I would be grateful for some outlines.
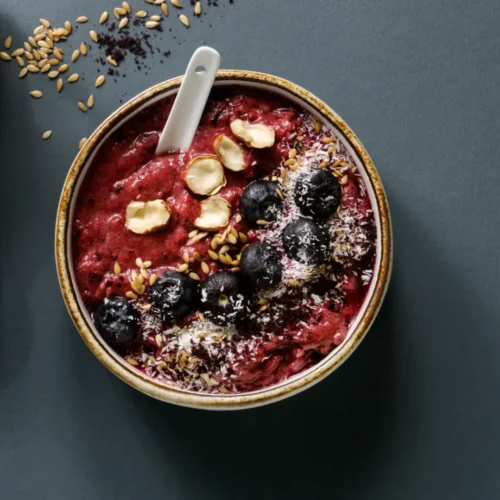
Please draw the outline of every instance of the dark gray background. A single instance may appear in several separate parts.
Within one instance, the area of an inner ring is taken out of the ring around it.
[[[156,41],[173,53],[162,65],[155,56],[150,74],[128,72],[128,78],[108,83],[96,93],[96,108],[83,116],[75,102],[92,91],[96,65],[88,59],[77,63],[86,80],[65,88],[60,96],[41,77],[19,82],[14,64],[0,63],[1,135],[0,256],[0,498],[84,500],[153,498],[184,499],[320,499],[393,500],[495,499],[500,492],[500,310],[498,306],[500,185],[499,144],[500,13],[498,1],[442,0],[294,0],[222,0],[187,32],[172,16],[164,24],[173,28]],[[361,347],[338,372],[307,392],[276,405],[238,413],[211,413],[170,406],[139,394],[109,373],[84,346],[67,314],[59,290],[53,258],[53,228],[59,192],[80,140],[126,98],[157,82],[181,74],[192,51],[204,41],[220,50],[224,68],[242,68],[274,73],[302,85],[330,104],[354,129],[377,164],[389,195],[394,227],[395,256],[392,283],[381,314]],[[0,0],[0,35],[23,40],[43,16],[58,24],[84,13],[96,20],[103,9],[112,10],[111,2],[66,0]],[[47,90],[43,100],[33,101],[27,91],[37,87]],[[70,46],[88,35],[89,24],[71,39]],[[51,141],[40,140],[43,129],[54,129]],[[137,0],[130,1],[135,10],[152,7]]]

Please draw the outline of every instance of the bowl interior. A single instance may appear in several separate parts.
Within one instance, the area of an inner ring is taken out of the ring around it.
[[[306,378],[314,372],[332,363],[332,358],[339,358],[334,366],[338,366],[352,350],[354,343],[360,341],[353,338],[353,334],[357,329],[373,297],[381,267],[382,247],[381,218],[378,201],[372,181],[362,160],[350,140],[329,116],[289,90],[269,83],[251,80],[225,79],[214,82],[216,86],[239,86],[243,88],[259,89],[280,95],[306,110],[328,127],[336,131],[337,135],[354,160],[363,179],[373,208],[377,235],[375,264],[371,283],[355,320],[351,323],[345,340],[325,358],[311,367],[276,385],[243,394],[228,394],[218,395],[199,393],[178,388],[150,379],[123,360],[102,338],[95,328],[88,312],[82,300],[76,284],[73,268],[71,229],[76,202],[82,182],[101,146],[112,133],[140,111],[160,100],[177,92],[178,85],[164,89],[159,88],[147,97],[129,113],[115,121],[103,135],[99,128],[90,139],[97,138],[97,142],[79,170],[70,200],[65,238],[67,265],[73,293],[78,305],[79,311],[92,334],[106,354],[134,376],[154,385],[161,390],[189,394],[196,399],[203,398],[214,398],[227,400],[264,394],[291,385],[298,380]],[[292,394],[311,385],[306,383],[303,387],[294,389]],[[327,369],[323,376],[312,380],[316,382],[328,374]],[[281,398],[291,394],[285,391]],[[129,102],[140,99],[140,95]]]

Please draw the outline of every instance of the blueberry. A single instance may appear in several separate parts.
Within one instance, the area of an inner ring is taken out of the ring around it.
[[[93,314],[93,319],[95,326],[106,342],[116,346],[127,346],[134,343],[139,338],[139,324],[140,314],[124,297],[114,297],[104,301],[96,310]]]
[[[249,304],[248,299],[243,291],[239,278],[234,273],[223,271],[219,271],[209,276],[207,280],[201,284],[200,299],[200,309],[206,318],[215,324],[220,325],[236,324],[242,322],[246,317],[249,310]]]
[[[321,264],[326,263],[329,259],[329,253],[330,239],[328,234],[324,227],[319,225],[310,219],[301,218],[287,225],[282,236],[283,244],[286,254],[292,259],[305,264]]]
[[[276,182],[261,180],[257,180],[247,186],[240,198],[240,206],[243,218],[247,224],[254,227],[258,226],[257,221],[262,220],[270,222],[275,221],[281,210],[282,204],[282,200],[276,192],[281,186]]]
[[[267,243],[258,242],[250,244],[242,254],[240,262],[240,272],[253,289],[264,289],[269,288],[278,283],[281,278],[283,268],[279,255],[275,249]]]
[[[195,303],[197,296],[197,284],[186,275],[175,271],[170,271],[166,273],[150,287],[149,296],[151,302],[154,310],[158,311],[164,321],[170,321],[182,317],[191,311]]]
[[[300,208],[302,214],[316,218],[326,218],[334,213],[340,204],[341,198],[341,189],[340,185],[334,176],[326,169],[317,169],[300,176],[296,184],[294,197],[296,205]]]

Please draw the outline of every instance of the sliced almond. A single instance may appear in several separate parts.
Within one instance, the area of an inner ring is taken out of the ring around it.
[[[231,122],[230,126],[232,133],[250,147],[259,149],[266,148],[273,146],[275,142],[275,132],[272,128],[262,124],[252,124],[238,119]]]
[[[229,137],[220,134],[215,140],[213,146],[216,153],[223,165],[230,170],[235,171],[241,171],[245,169],[245,157],[243,148]]]
[[[231,216],[231,205],[225,198],[216,195],[202,201],[200,205],[201,210],[200,215],[195,221],[194,225],[199,228],[208,231],[217,231],[228,224]]]
[[[126,227],[131,231],[137,234],[145,234],[153,232],[166,227],[170,218],[170,209],[168,203],[163,200],[159,199],[146,202],[135,201],[130,203],[127,207],[126,212]]]
[[[202,195],[208,195],[213,194],[226,184],[226,179],[224,175],[224,171],[221,163],[216,157],[206,156],[200,156],[193,159],[189,164],[186,170],[185,177],[185,181],[187,185],[194,193]]]

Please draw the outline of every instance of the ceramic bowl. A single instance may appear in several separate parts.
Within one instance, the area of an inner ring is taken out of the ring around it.
[[[131,386],[148,395],[163,401],[191,407],[218,410],[239,409],[263,405],[280,400],[307,389],[333,372],[353,353],[367,333],[381,306],[389,282],[392,259],[392,242],[390,218],[386,195],[377,171],[367,152],[351,129],[330,107],[306,90],[284,79],[266,74],[241,70],[225,70],[218,73],[215,85],[236,85],[245,88],[261,89],[284,96],[310,112],[327,126],[335,129],[340,133],[342,141],[353,157],[364,180],[373,208],[377,231],[376,261],[373,278],[365,300],[343,343],[322,360],[310,368],[276,385],[251,392],[236,394],[212,394],[196,393],[157,382],[136,369],[119,356],[103,340],[96,330],[78,292],[74,279],[71,249],[71,226],[75,203],[81,183],[97,151],[110,134],[136,113],[154,102],[177,92],[183,77],[174,78],[149,88],[122,106],[108,117],[95,131],[79,152],[71,167],[63,187],[57,214],[55,246],[57,270],[63,296],[69,312],[83,340],[100,361],[116,375]]]

